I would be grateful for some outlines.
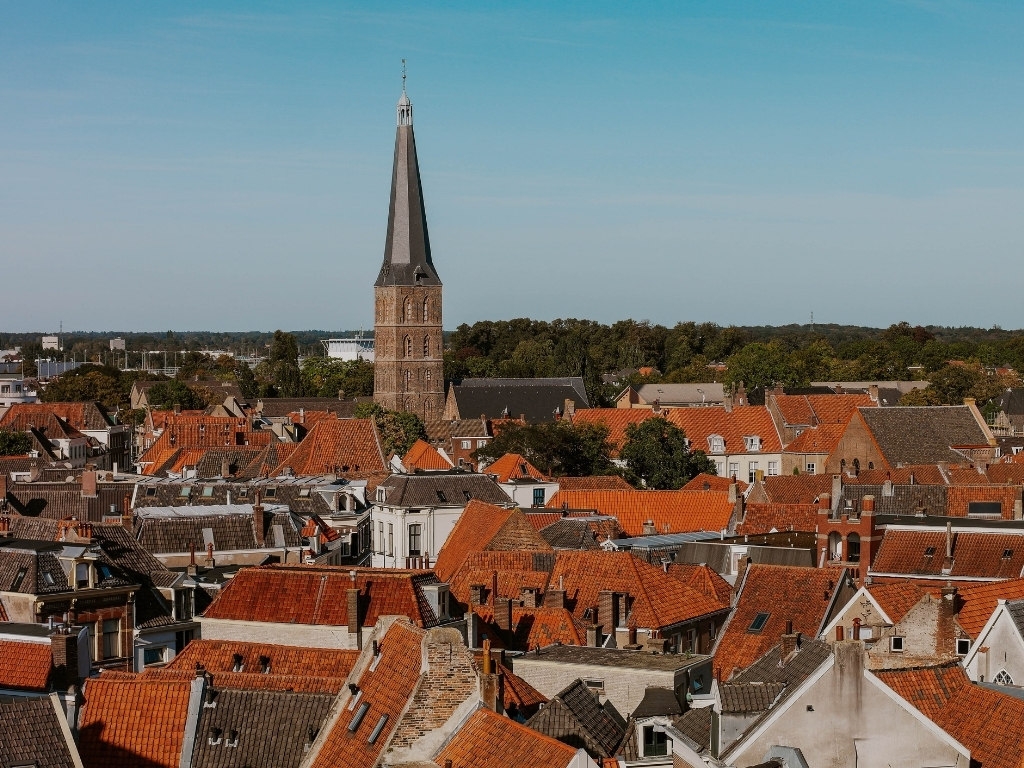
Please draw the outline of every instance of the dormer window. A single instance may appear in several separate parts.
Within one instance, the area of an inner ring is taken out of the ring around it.
[[[725,452],[725,440],[723,436],[715,434],[711,434],[708,438],[709,449],[711,453],[716,453],[720,454]]]
[[[747,452],[761,452],[761,437],[754,435],[752,436],[744,436],[745,447]]]

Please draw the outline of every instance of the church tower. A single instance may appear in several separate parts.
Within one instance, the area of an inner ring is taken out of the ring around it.
[[[442,286],[432,261],[413,130],[412,105],[405,91],[403,74],[403,91],[397,106],[397,131],[386,243],[383,264],[375,284],[375,402],[388,409],[413,412],[424,420],[441,418],[444,404],[442,319]]]

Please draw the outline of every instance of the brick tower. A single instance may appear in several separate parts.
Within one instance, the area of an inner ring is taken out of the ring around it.
[[[385,408],[413,412],[423,420],[441,418],[444,404],[442,319],[442,286],[432,262],[412,122],[412,105],[405,91],[403,73],[403,92],[397,106],[397,132],[387,234],[383,264],[375,284],[375,401]]]

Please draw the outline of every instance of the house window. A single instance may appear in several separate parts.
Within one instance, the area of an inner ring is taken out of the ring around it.
[[[388,523],[388,541],[387,554],[392,557],[394,552],[393,543],[393,523]]]
[[[1002,504],[998,501],[982,501],[978,502],[968,502],[968,516],[989,516],[1002,517]]]
[[[688,645],[687,650],[693,653],[698,653],[698,634],[696,628],[692,628],[687,631],[687,639]]]
[[[778,476],[779,472],[779,462],[775,461],[768,461],[768,476]]]
[[[596,694],[604,694],[604,679],[584,679],[584,683],[588,690]]]
[[[145,648],[143,654],[143,659],[145,667],[146,666],[161,664],[165,662],[166,647],[157,647],[155,648]]]
[[[956,652],[958,656],[966,656],[970,650],[970,646],[971,642],[970,639],[960,638],[956,642]]]
[[[533,489],[533,507],[543,507],[545,503],[545,489],[542,487]]]
[[[75,580],[77,588],[88,588],[89,584],[89,565],[86,563],[77,563],[75,569]]]
[[[1013,685],[1013,681],[1011,676],[1005,670],[1001,670],[993,679],[993,682],[999,685]]]
[[[762,612],[757,614],[746,632],[751,633],[758,633],[763,630],[771,614],[767,612]]]
[[[761,449],[761,440],[759,436],[745,436],[744,439],[745,445],[747,452],[759,452]]]
[[[860,558],[860,552],[861,544],[859,535],[855,533],[850,533],[847,538],[847,561],[853,563],[859,562]]]
[[[739,473],[739,462],[729,462],[729,477],[737,477]]]
[[[385,543],[384,534],[384,524],[382,521],[379,525],[379,534],[377,544],[377,551],[384,555],[384,541]]]
[[[213,486],[205,486],[202,493],[203,497],[208,498],[212,497],[214,490]]]
[[[421,524],[412,524],[408,526],[409,547],[408,556],[419,556],[421,553]]]
[[[759,465],[759,462],[753,461],[748,463],[748,483],[753,483],[755,480]]]
[[[472,441],[470,440],[462,440],[461,443],[461,448],[466,450],[470,450],[472,447]]]
[[[108,619],[103,621],[102,626],[102,654],[104,659],[116,658],[120,656],[120,619]]]
[[[190,494],[191,490],[189,486],[184,486],[180,488],[179,495],[182,498],[187,498]]]
[[[715,462],[716,471],[716,475],[720,477],[725,477],[725,463],[720,461]]]
[[[719,435],[710,435],[708,438],[709,448],[711,453],[724,453],[725,449],[725,441],[723,437]]]
[[[448,500],[446,495],[444,491],[438,490],[437,489],[436,494],[439,502],[443,504],[447,504]]]
[[[276,497],[276,491],[277,491],[276,487],[268,487],[265,491],[265,498],[272,498]]]
[[[656,756],[666,756],[668,753],[668,740],[666,734],[663,729],[659,730],[654,726],[644,726],[643,730],[644,738],[644,751],[643,753],[645,757]]]
[[[902,653],[904,650],[904,637],[900,636],[892,636],[890,639],[890,651],[896,653]]]
[[[480,448],[484,447],[488,444],[486,440],[477,440],[477,447]]]
[[[156,494],[156,488],[154,487],[150,487],[146,489],[146,494],[145,492],[146,497],[154,497]]]
[[[815,463],[809,462],[805,466],[805,470],[807,474],[814,475],[816,472],[816,468]]]
[[[11,591],[18,591],[27,573],[27,568],[21,566],[18,570],[14,580],[11,586]]]

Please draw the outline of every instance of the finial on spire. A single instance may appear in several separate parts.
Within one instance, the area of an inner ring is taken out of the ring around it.
[[[402,58],[402,72],[403,90],[397,106],[397,122],[398,126],[412,126],[412,106],[410,101],[406,92],[406,60]]]
[[[403,57],[402,62],[402,73],[403,89],[403,93],[407,92],[406,91],[406,61]]]

